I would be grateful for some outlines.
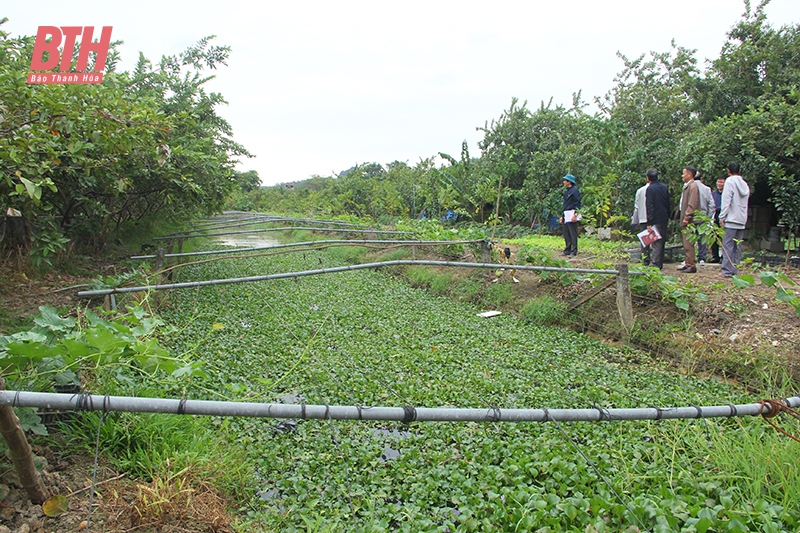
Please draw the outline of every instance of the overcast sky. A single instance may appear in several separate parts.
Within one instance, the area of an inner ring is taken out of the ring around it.
[[[632,0],[495,1],[318,1],[292,2],[196,1],[190,2],[141,0],[116,2],[79,0],[4,3],[0,15],[10,18],[2,29],[15,35],[35,35],[39,25],[78,26],[113,26],[113,40],[123,40],[121,70],[131,69],[140,51],[156,62],[163,54],[176,55],[204,36],[217,35],[216,44],[233,48],[228,67],[222,67],[206,88],[223,94],[229,104],[217,110],[233,125],[234,138],[257,157],[242,161],[239,170],[257,170],[264,185],[307,179],[314,174],[327,176],[363,162],[406,161],[412,165],[441,151],[458,157],[463,139],[468,141],[471,155],[478,156],[479,127],[499,116],[514,96],[536,109],[542,101],[570,106],[573,92],[581,91],[586,102],[609,92],[622,65],[616,51],[632,59],[643,53],[670,51],[672,38],[682,47],[696,49],[700,65],[718,56],[728,30],[742,17],[744,2],[736,0],[672,0],[660,3]],[[773,27],[800,23],[800,0],[774,0],[765,8]]]

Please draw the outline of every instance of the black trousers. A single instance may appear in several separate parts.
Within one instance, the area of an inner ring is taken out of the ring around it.
[[[578,250],[578,244],[577,223],[564,223],[562,226],[562,231],[565,242],[564,254],[571,255],[577,254]]]

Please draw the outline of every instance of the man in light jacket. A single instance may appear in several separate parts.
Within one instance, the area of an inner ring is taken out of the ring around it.
[[[728,176],[723,187],[719,220],[725,231],[722,243],[722,265],[721,269],[722,275],[729,278],[739,273],[737,267],[741,260],[741,247],[740,242],[744,237],[744,231],[747,220],[747,211],[750,192],[748,184],[743,179],[740,174],[740,164],[734,161],[728,164]]]

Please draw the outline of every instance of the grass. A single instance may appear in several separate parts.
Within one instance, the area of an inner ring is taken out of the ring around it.
[[[626,259],[629,257],[626,250],[632,247],[632,243],[623,241],[598,240],[598,239],[586,236],[579,236],[578,243],[578,249],[580,254],[584,256],[591,255],[596,255],[608,259]],[[564,246],[564,240],[561,236],[547,235],[533,235],[524,237],[512,239],[503,239],[501,242],[523,247],[524,246],[534,246],[555,252],[559,252],[563,250]]]
[[[507,279],[487,286],[482,296],[481,301],[483,304],[495,308],[501,308],[511,302],[513,297],[511,284]]]
[[[100,423],[101,449],[110,459],[115,468],[147,482],[182,475],[190,472],[193,477],[212,483],[229,494],[243,495],[247,493],[245,481],[252,467],[242,449],[227,447],[227,426],[222,422],[212,423],[211,419],[203,417],[140,413],[113,413],[102,419],[100,412],[86,412],[79,417],[79,423],[63,427],[70,445],[83,448],[88,453],[94,453],[94,438]]]
[[[23,317],[0,306],[0,335],[11,335],[18,332],[30,329],[33,325],[33,316]]]
[[[542,295],[527,301],[520,310],[520,316],[538,325],[551,325],[561,323],[566,312],[566,307],[564,303],[549,295]]]

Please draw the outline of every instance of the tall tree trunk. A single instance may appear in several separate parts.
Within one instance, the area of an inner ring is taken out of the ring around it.
[[[31,450],[25,435],[19,424],[19,420],[10,406],[0,406],[0,431],[9,448],[8,455],[23,486],[27,492],[30,499],[33,503],[40,504],[46,501],[50,496],[49,492],[42,481],[35,467]],[[0,378],[0,390],[5,388],[4,378]]]

